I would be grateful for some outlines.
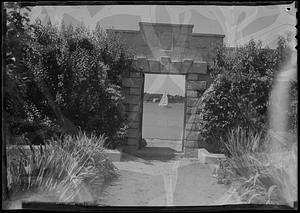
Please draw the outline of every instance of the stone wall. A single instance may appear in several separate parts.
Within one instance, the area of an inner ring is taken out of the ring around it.
[[[215,46],[223,44],[224,35],[200,34],[192,34],[193,25],[159,24],[140,22],[140,31],[116,30],[108,30],[109,32],[118,33],[124,41],[127,46],[135,52],[135,59],[134,61],[135,69],[123,74],[123,91],[125,95],[125,100],[124,102],[127,120],[129,124],[129,128],[127,136],[127,146],[128,150],[134,150],[138,148],[139,141],[142,139],[142,120],[144,73],[171,74],[180,74],[185,75],[186,81],[186,86],[185,121],[184,120],[185,129],[183,141],[186,152],[191,153],[194,148],[198,148],[198,131],[197,126],[193,123],[198,115],[193,109],[203,92],[207,89],[211,82],[207,68],[209,63],[212,63],[215,52]]]

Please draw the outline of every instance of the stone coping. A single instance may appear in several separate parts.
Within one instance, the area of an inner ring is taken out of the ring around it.
[[[226,36],[223,34],[217,34],[203,33],[192,33],[192,36],[195,37],[214,37],[223,38]]]
[[[207,164],[218,164],[218,163],[220,159],[224,159],[226,158],[224,154],[210,153],[205,149],[203,148],[199,149],[198,150],[198,161],[199,159],[200,163]]]
[[[136,33],[137,34],[141,32],[138,30],[129,30],[115,29],[106,29],[106,32],[114,32],[119,33],[117,32],[130,33]]]
[[[193,28],[195,26],[192,24],[175,24],[165,23],[161,23],[145,22],[139,22],[140,27],[141,25],[144,26],[164,26],[177,27],[175,26],[180,27],[189,27]]]

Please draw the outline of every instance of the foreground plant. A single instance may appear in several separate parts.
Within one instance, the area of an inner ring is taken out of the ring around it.
[[[45,146],[34,147],[30,145],[30,149],[23,147],[16,146],[10,148],[8,154],[8,165],[10,181],[10,193],[12,196],[24,193],[43,194],[51,201],[62,202],[81,201],[80,195],[83,189],[88,191],[90,196],[95,200],[102,188],[105,181],[117,176],[117,170],[107,158],[104,152],[103,144],[105,140],[104,136],[97,137],[93,135],[88,136],[84,133],[80,132],[77,136],[67,136],[50,140]]]
[[[241,201],[246,203],[267,204],[291,205],[290,201],[293,200],[293,201],[297,200],[297,146],[291,146],[286,151],[279,153],[272,153],[272,150],[268,149],[271,137],[265,136],[262,132],[256,133],[252,131],[243,129],[239,127],[228,132],[227,138],[223,142],[227,149],[227,156],[226,163],[222,162],[228,166],[224,167],[220,167],[223,173],[227,174],[231,178],[230,182],[233,181],[237,183],[237,189]]]

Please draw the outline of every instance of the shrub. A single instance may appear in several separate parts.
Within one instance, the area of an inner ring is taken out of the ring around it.
[[[13,111],[6,117],[17,122],[9,127],[15,129],[16,134],[22,134],[27,132],[28,126],[36,133],[39,128],[51,133],[43,134],[42,141],[48,135],[54,134],[53,132],[74,134],[78,129],[78,127],[87,132],[93,132],[98,135],[104,134],[108,137],[105,143],[105,147],[114,148],[123,142],[123,136],[125,135],[127,127],[123,116],[119,110],[121,104],[124,97],[121,91],[121,77],[122,73],[132,68],[132,54],[126,50],[117,36],[112,34],[106,35],[98,25],[96,30],[92,32],[83,27],[76,28],[64,26],[60,29],[50,24],[43,26],[37,21],[29,32],[30,36],[26,41],[30,44],[23,48],[22,60],[26,62],[22,68],[26,75],[15,84],[24,86],[22,92],[15,91],[24,101],[17,105],[21,109],[9,110],[8,106],[13,106],[7,94],[5,105],[8,112]],[[12,115],[17,115],[16,111],[21,113],[23,109],[22,117],[16,118]],[[15,77],[15,72],[10,76]]]
[[[96,199],[100,192],[105,180],[110,180],[118,174],[116,169],[111,162],[107,160],[103,146],[105,139],[104,137],[88,136],[84,133],[80,132],[78,136],[65,136],[62,138],[52,139],[44,146],[38,146],[34,147],[30,145],[30,149],[23,147],[16,146],[9,149],[8,156],[8,164],[10,184],[10,193],[13,195],[30,192],[50,196],[49,200],[58,202],[79,201],[80,197],[80,191],[83,187],[87,187],[92,196]]]
[[[204,92],[199,105],[197,107],[202,119],[199,121],[201,138],[208,144],[215,147],[215,151],[220,151],[224,148],[220,142],[220,137],[225,137],[227,131],[238,126],[238,125],[245,129],[251,129],[255,131],[261,129],[265,129],[268,127],[267,122],[267,114],[269,102],[269,97],[272,87],[274,77],[286,58],[280,57],[283,50],[288,51],[288,47],[279,42],[279,47],[275,50],[267,49],[262,47],[260,42],[256,43],[252,40],[248,44],[242,47],[232,49],[220,48],[217,53],[214,65],[209,68],[211,75],[214,79],[208,90]]]

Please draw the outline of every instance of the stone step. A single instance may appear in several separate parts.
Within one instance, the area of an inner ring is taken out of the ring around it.
[[[224,159],[226,158],[224,154],[209,153],[206,149],[202,148],[203,149],[198,149],[198,161],[199,159],[200,163],[207,164],[218,164],[219,162],[219,160]]]
[[[113,162],[120,162],[122,158],[122,150],[111,150],[105,149],[105,152],[110,160]]]

